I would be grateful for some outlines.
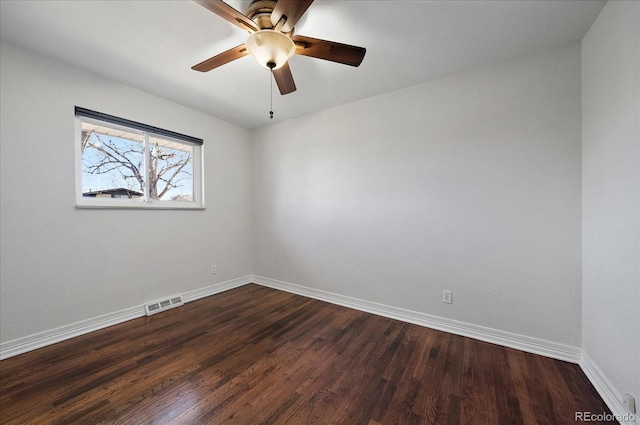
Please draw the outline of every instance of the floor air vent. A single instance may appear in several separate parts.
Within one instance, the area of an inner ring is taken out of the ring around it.
[[[183,305],[183,301],[182,296],[178,295],[178,296],[171,297],[166,299],[148,304],[145,306],[146,314],[147,316],[155,314],[176,307]]]

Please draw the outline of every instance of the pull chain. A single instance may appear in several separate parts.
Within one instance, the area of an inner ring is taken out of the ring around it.
[[[271,83],[270,92],[270,109],[269,113],[270,115],[270,119],[273,119],[274,117],[273,106],[273,78],[274,80],[273,73],[273,68],[270,69],[271,73],[270,78]]]
[[[271,72],[270,79],[270,96],[271,102],[270,106],[271,106],[269,113],[270,113],[270,119],[273,119],[274,115],[273,108],[273,79],[274,81],[273,70],[276,66],[275,62],[270,61],[266,64],[268,68],[269,68]]]

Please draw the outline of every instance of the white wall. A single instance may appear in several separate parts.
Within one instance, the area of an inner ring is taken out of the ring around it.
[[[1,244],[0,329],[1,341],[5,342],[141,304],[159,297],[196,289],[251,274],[250,136],[248,131],[179,105],[4,43],[1,47],[1,192]],[[131,119],[204,139],[206,211],[94,210],[75,210],[74,141],[74,105]],[[218,275],[210,275],[211,264],[217,264]]]
[[[632,393],[640,403],[640,129],[640,2],[609,1],[583,40],[582,51],[583,98],[582,104],[583,154],[583,297],[582,317],[583,350],[603,375],[604,383],[611,385],[612,396],[620,403],[622,394]]]
[[[540,55],[464,73],[353,103],[253,131],[254,274],[281,281],[574,346],[580,346],[581,252],[581,186],[580,45],[572,45]],[[453,305],[441,303],[441,290],[453,289]]]

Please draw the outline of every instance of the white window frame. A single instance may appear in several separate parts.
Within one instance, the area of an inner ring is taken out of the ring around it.
[[[121,209],[174,209],[205,210],[204,198],[203,169],[204,145],[191,143],[161,134],[155,133],[96,119],[76,115],[74,121],[76,196],[76,207],[81,209],[88,208],[108,209],[112,208]],[[144,196],[138,199],[130,199],[114,198],[106,199],[98,197],[87,197],[83,196],[82,178],[83,174],[82,159],[82,122],[91,123],[110,128],[123,130],[129,132],[144,135],[145,156],[144,154],[145,170],[148,170],[148,147],[149,137],[157,137],[189,145],[193,147],[192,167],[193,171],[193,201],[154,200],[149,198],[148,182],[145,178],[145,185]]]

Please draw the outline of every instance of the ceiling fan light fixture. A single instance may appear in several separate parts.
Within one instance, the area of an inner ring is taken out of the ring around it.
[[[257,60],[259,64],[266,68],[279,69],[286,63],[288,59],[292,57],[295,52],[295,45],[291,38],[280,32],[269,29],[265,29],[252,33],[247,39],[245,44],[248,52]]]

